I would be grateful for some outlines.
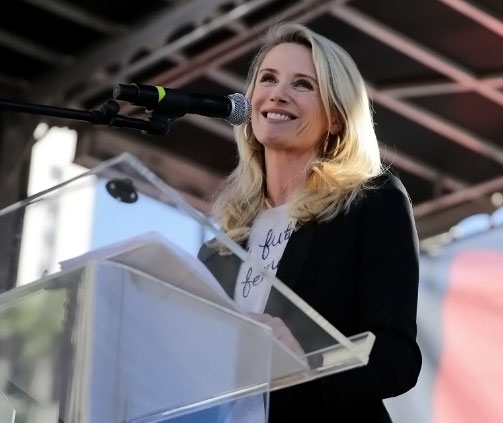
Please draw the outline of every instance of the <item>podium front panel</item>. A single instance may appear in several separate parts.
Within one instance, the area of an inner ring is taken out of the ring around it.
[[[152,422],[207,411],[206,418],[230,401],[259,394],[266,407],[269,388],[272,339],[269,329],[224,308],[203,300],[142,273],[117,264],[92,262],[81,269],[54,276],[12,291],[1,297],[0,314],[2,324],[1,345],[10,345],[10,351],[1,348],[0,363],[3,363],[0,390],[6,393],[5,404],[11,404],[16,409],[19,421],[57,422],[62,421],[98,423]],[[27,324],[29,318],[38,320],[39,325]]]

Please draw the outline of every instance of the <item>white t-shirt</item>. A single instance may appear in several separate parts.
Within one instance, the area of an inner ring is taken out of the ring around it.
[[[275,275],[282,255],[294,228],[295,222],[289,217],[287,203],[277,207],[264,210],[256,219],[250,231],[248,242],[248,251],[251,257],[263,268]],[[271,287],[270,282],[262,276],[259,269],[245,262],[241,266],[236,282],[234,298],[237,303],[244,311],[256,313],[263,313],[269,296]]]
[[[255,220],[249,234],[248,243],[248,253],[254,258],[257,265],[268,270],[275,275],[281,258],[295,225],[295,221],[289,217],[287,203],[280,206],[263,211]],[[271,280],[264,278],[258,269],[245,261],[241,266],[236,282],[234,298],[238,305],[246,312],[263,313],[271,291]],[[265,411],[263,398],[260,394],[256,396],[235,401],[231,410],[224,423],[265,423]]]

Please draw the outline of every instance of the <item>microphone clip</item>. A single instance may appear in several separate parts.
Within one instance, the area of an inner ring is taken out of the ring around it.
[[[148,135],[163,135],[167,134],[170,130],[174,122],[179,116],[174,116],[164,110],[156,109],[147,111],[148,121],[150,124],[148,128],[141,132]]]

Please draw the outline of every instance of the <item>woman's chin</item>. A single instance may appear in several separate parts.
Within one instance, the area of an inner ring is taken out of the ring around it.
[[[264,137],[260,142],[265,148],[274,149],[289,149],[292,147],[292,143],[290,139],[286,139],[283,137],[268,136],[270,137]]]

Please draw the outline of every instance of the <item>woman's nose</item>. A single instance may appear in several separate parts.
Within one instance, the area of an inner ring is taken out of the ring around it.
[[[270,100],[276,102],[280,103],[284,103],[288,101],[288,97],[287,88],[284,84],[279,83],[274,86],[270,93]]]

